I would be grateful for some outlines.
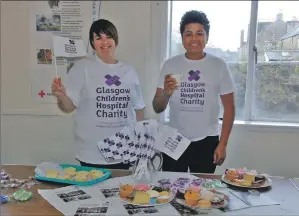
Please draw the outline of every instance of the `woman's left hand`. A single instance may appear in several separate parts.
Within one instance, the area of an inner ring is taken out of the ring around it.
[[[214,164],[218,165],[222,165],[226,157],[226,146],[220,143],[219,143],[214,153]]]

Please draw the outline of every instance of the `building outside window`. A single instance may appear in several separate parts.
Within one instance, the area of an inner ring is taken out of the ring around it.
[[[168,8],[169,16],[169,26],[167,54],[167,58],[184,53],[184,49],[181,43],[181,36],[179,30],[180,19],[185,12],[193,9],[205,12],[210,22],[210,36],[205,51],[224,59],[228,64],[231,70],[237,86],[236,101],[236,120],[259,121],[299,122],[299,51],[298,47],[299,35],[299,1],[256,1],[252,2],[248,1],[171,1]],[[163,118],[167,123],[169,110],[168,107],[163,114]]]

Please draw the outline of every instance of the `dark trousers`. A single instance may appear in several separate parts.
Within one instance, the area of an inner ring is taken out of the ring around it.
[[[91,164],[80,161],[79,161],[82,167],[83,166],[98,168],[109,169],[113,169],[128,170],[130,168],[130,164],[119,163],[119,164],[104,165],[98,164]]]
[[[205,138],[205,139],[193,142],[192,141],[186,150],[177,161],[173,159],[167,155],[163,153],[163,162],[162,169],[163,171],[178,172],[188,172],[188,166],[191,173],[214,173],[216,169],[216,165],[213,162],[214,153],[219,142],[219,136],[209,136]]]

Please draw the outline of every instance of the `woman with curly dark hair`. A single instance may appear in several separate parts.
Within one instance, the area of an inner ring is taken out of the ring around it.
[[[189,167],[190,172],[201,173],[215,173],[216,165],[220,165],[225,161],[227,144],[231,131],[235,114],[234,99],[235,85],[230,71],[226,63],[221,59],[203,51],[209,38],[210,23],[205,13],[193,10],[185,13],[182,18],[180,24],[180,31],[182,39],[182,43],[186,51],[184,54],[178,55],[171,58],[166,61],[163,66],[153,102],[153,107],[156,113],[163,113],[169,102],[170,112],[170,126],[179,130],[179,132],[192,141],[187,149],[177,161],[164,154],[163,171],[169,171],[186,172]],[[224,108],[224,113],[221,134],[219,128],[219,119],[220,105],[219,101],[221,101]],[[179,80],[176,79],[178,74]]]

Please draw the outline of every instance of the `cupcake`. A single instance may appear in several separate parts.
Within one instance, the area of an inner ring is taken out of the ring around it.
[[[159,196],[169,196],[169,192],[167,191],[163,191],[159,193]]]
[[[94,179],[99,178],[104,176],[104,173],[102,171],[98,170],[91,170],[90,173],[91,178]]]
[[[124,184],[126,185],[121,185],[120,188],[120,197],[123,198],[127,198],[133,195],[134,189],[134,187],[133,186],[129,184]]]
[[[185,190],[188,185],[186,183],[182,182],[176,182],[173,184],[173,188],[176,190]]]
[[[144,184],[138,184],[136,185],[135,186],[135,190],[138,191],[146,191],[150,189],[150,187],[148,185]]]
[[[184,184],[190,183],[191,180],[188,178],[181,178],[183,177],[179,178],[175,181],[177,182],[186,183]]]
[[[239,178],[239,173],[234,169],[227,169],[225,173],[225,178],[230,181],[234,180],[235,179]]]
[[[243,180],[241,183],[241,185],[247,187],[251,187],[252,186],[252,182],[247,180]]]
[[[216,197],[215,193],[212,192],[208,190],[202,190],[200,193],[200,195],[201,199],[205,200],[209,200],[210,201],[214,200],[215,196]]]
[[[252,173],[246,172],[248,173],[244,173],[243,178],[246,182],[247,181],[254,182],[255,181],[255,177],[256,175]]]
[[[87,171],[80,171],[76,172],[76,175],[84,175],[88,176],[89,174],[89,172]]]
[[[200,196],[198,192],[197,191],[187,190],[185,193],[184,197],[185,199],[185,204],[192,206],[196,206],[198,203]]]
[[[241,169],[240,167],[240,169],[236,169],[236,171],[237,171],[239,175],[244,176],[242,175],[248,171],[246,168]]]
[[[49,178],[57,178],[59,176],[59,172],[56,170],[47,170],[46,173],[46,177]]]
[[[193,179],[191,183],[190,182],[190,186],[196,186],[194,187],[200,186],[201,186],[201,185],[203,181],[204,180],[199,178],[197,179]]]
[[[157,197],[161,196],[160,195],[160,193],[154,190],[148,190],[147,192],[146,190],[146,195],[147,193],[150,197],[150,203],[153,204],[157,203]]]
[[[242,182],[245,180],[241,179],[234,179],[233,178],[232,183],[234,183],[238,185],[242,185]]]
[[[201,187],[199,186],[192,186],[190,187],[186,190],[190,190],[200,192],[201,191]]]
[[[204,199],[198,201],[198,206],[201,208],[212,208],[212,205],[210,201],[208,200],[202,200]]]
[[[160,184],[170,184],[171,183],[170,179],[161,179],[157,182]]]
[[[80,176],[80,174],[75,176],[75,181],[80,182],[87,182],[88,180],[88,175],[81,174]]]
[[[68,174],[65,174],[61,176],[56,177],[59,179],[64,180],[72,180],[73,179],[72,175]]]
[[[169,200],[169,196],[159,196],[157,199],[157,203],[159,204],[168,202]]]
[[[75,176],[76,174],[76,168],[72,167],[66,167],[68,168],[64,168],[64,173],[67,174],[72,175],[70,176]]]
[[[159,188],[160,187],[164,189],[168,189],[172,187],[172,183],[171,183],[170,179],[162,179],[158,181]]]
[[[149,204],[150,202],[150,196],[146,193],[143,191],[136,191],[136,192],[133,199],[132,203],[137,204]]]

